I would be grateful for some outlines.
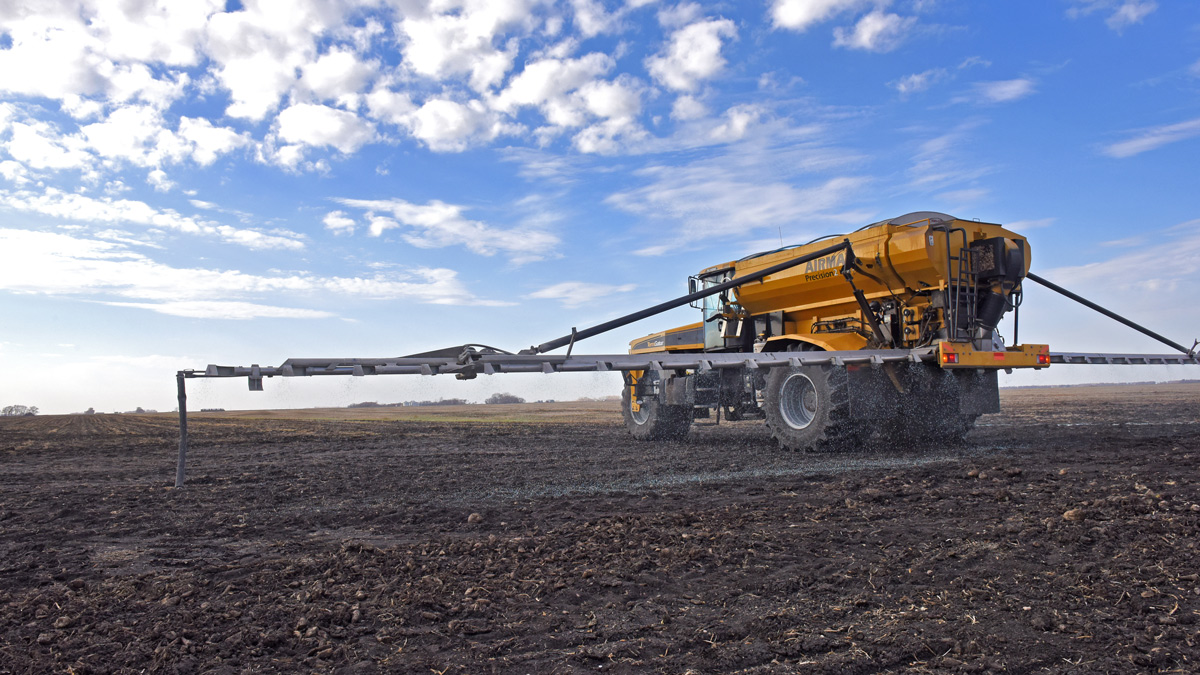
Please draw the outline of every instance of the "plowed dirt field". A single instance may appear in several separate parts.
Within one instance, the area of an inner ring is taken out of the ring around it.
[[[614,404],[194,414],[188,485],[173,490],[177,427],[173,415],[50,416],[0,419],[0,672],[287,672],[555,673],[1200,672],[1200,384],[1005,390],[1003,414],[982,417],[967,446],[899,453],[878,447],[860,454],[796,455],[776,449],[759,422],[697,427],[688,443],[639,444],[628,438]]]

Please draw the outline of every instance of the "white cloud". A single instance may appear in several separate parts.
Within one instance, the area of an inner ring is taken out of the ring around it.
[[[62,296],[133,306],[173,315],[214,318],[250,318],[256,316],[328,316],[327,311],[303,309],[295,310],[278,304],[262,305],[257,299],[312,301],[314,294],[395,300],[410,300],[423,303],[453,305],[501,305],[510,303],[483,300],[468,292],[453,270],[438,268],[420,268],[400,273],[367,277],[325,277],[308,274],[262,276],[231,270],[173,267],[133,251],[116,242],[82,238],[60,234],[14,229],[0,229],[0,291]]]
[[[347,217],[345,213],[339,210],[330,212],[323,218],[323,222],[327,229],[337,234],[351,234],[355,231],[356,223],[352,218]]]
[[[969,140],[972,132],[980,126],[981,122],[977,120],[968,120],[943,133],[923,141],[918,146],[914,156],[914,162],[907,172],[911,179],[913,188],[920,190],[943,190],[952,186],[970,182],[986,174],[990,168],[968,158],[968,154],[962,150]]]
[[[366,98],[367,107],[370,115],[375,119],[396,125],[404,125],[416,107],[408,94],[391,90],[384,86],[381,86],[372,91]]]
[[[315,61],[317,38],[345,24],[345,14],[353,8],[347,3],[330,3],[308,0],[293,2],[260,1],[246,2],[242,11],[217,13],[210,17],[206,29],[205,51],[217,66],[213,70],[217,81],[228,90],[231,101],[225,112],[228,116],[255,121],[262,120],[277,107],[284,94],[296,84],[298,70]]]
[[[163,125],[161,111],[149,106],[131,106],[117,109],[103,121],[82,126],[80,130],[89,147],[101,156],[110,159],[125,160],[140,166],[151,166],[158,163],[166,149],[158,146],[159,133]]]
[[[444,99],[432,99],[406,117],[405,122],[413,136],[422,141],[434,152],[461,152],[473,143],[490,141],[510,128],[503,124],[500,119],[479,101],[475,100],[464,104]]]
[[[11,137],[7,144],[6,148],[13,159],[29,167],[37,169],[81,169],[91,164],[91,156],[85,151],[83,142],[80,138],[63,137],[49,124],[39,121],[28,122],[15,122],[10,125]]]
[[[11,160],[0,161],[0,175],[9,181],[19,186],[23,185],[30,182],[31,178],[29,173],[25,166],[18,162]]]
[[[375,138],[375,130],[372,124],[351,112],[317,104],[295,104],[282,111],[278,117],[279,137],[292,144],[316,147],[329,146],[345,154],[350,154]]]
[[[1196,77],[1200,77],[1200,60],[1198,60],[1189,67],[1189,72],[1192,76]]]
[[[908,75],[888,84],[903,96],[927,90],[933,85],[947,78],[948,72],[942,68],[936,68],[917,73]]]
[[[409,228],[401,236],[409,244],[422,248],[437,248],[462,245],[476,254],[491,255],[498,251],[510,255],[514,262],[521,263],[542,259],[551,253],[560,241],[558,237],[548,232],[535,228],[502,229],[463,217],[464,207],[435,200],[423,205],[415,204],[399,199],[376,200],[336,199],[341,205],[366,211],[371,224],[370,233],[376,237],[389,229]],[[383,212],[392,217],[381,216]]]
[[[977,100],[988,103],[1002,103],[1015,101],[1030,95],[1036,92],[1036,84],[1032,79],[1024,78],[974,83],[973,87]]]
[[[613,31],[619,23],[621,16],[621,11],[610,13],[606,11],[602,3],[597,0],[569,0],[573,11],[573,20],[581,35],[586,38]]]
[[[583,122],[566,102],[566,96],[610,70],[615,63],[611,56],[597,52],[574,59],[545,58],[530,63],[518,74],[513,77],[506,88],[494,99],[493,105],[496,109],[511,113],[525,106],[541,107],[547,118],[554,124],[564,126],[578,126]]]
[[[879,52],[887,52],[894,49],[907,38],[910,31],[916,23],[915,17],[903,17],[877,9],[859,18],[852,31],[839,26],[834,32],[834,45],[848,48]]]
[[[147,174],[147,181],[156,191],[163,192],[168,192],[176,186],[174,182],[170,180],[165,171],[156,168]]]
[[[116,164],[127,162],[138,167],[157,168],[191,159],[204,167],[211,164],[220,156],[250,143],[249,135],[226,128],[213,126],[207,119],[181,117],[177,132],[166,128],[162,112],[154,106],[121,106],[101,120],[80,126],[78,134],[67,134],[45,121],[29,120],[11,123],[12,135],[5,146],[13,158],[33,168],[58,170],[77,169],[91,172],[98,163],[97,158]]]
[[[45,2],[24,11],[11,12],[2,17],[11,45],[0,52],[0,90],[32,97],[42,97],[62,102],[66,108],[83,116],[96,109],[82,99],[97,96],[114,102],[140,100],[163,109],[180,95],[185,80],[176,69],[198,63],[198,47],[207,17],[222,5],[215,0],[203,0],[195,2],[163,3]],[[154,72],[146,64],[159,66]]]
[[[495,43],[499,35],[512,28],[532,29],[531,12],[540,0],[449,0],[438,5],[431,13],[415,6],[399,23],[398,28],[405,38],[402,48],[405,64],[419,75],[439,80],[447,77],[467,74],[472,87],[478,92],[483,92],[499,84],[510,69],[517,52],[515,42],[498,49]]]
[[[652,77],[661,84],[671,89],[689,92],[694,91],[701,82],[718,74],[727,63],[721,53],[723,41],[737,38],[736,24],[727,19],[710,19],[690,24],[673,32],[663,52],[646,59],[646,66]]]
[[[171,209],[157,209],[144,202],[126,199],[96,198],[76,193],[68,193],[49,186],[40,194],[30,190],[0,191],[0,207],[95,225],[135,224],[177,231],[188,234],[215,236],[225,241],[257,249],[280,249],[299,250],[304,248],[304,243],[297,235],[290,233],[285,236],[235,228],[182,215]]]
[[[585,153],[612,153],[621,147],[622,142],[643,137],[645,132],[635,118],[641,111],[641,99],[644,86],[631,76],[624,74],[610,81],[599,78],[616,65],[612,57],[601,53],[590,53],[578,58],[549,57],[536,60],[515,76],[501,93],[491,99],[491,105],[496,109],[515,116],[522,107],[536,107],[548,124],[536,130],[537,136],[544,141],[554,137],[565,129],[582,128],[573,138],[575,147]]]
[[[556,284],[531,293],[526,297],[538,299],[552,299],[559,300],[565,308],[573,308],[592,303],[597,300],[609,298],[614,294],[629,292],[637,289],[635,284],[614,285],[571,281]]]
[[[727,143],[740,140],[744,137],[751,126],[760,120],[764,113],[763,110],[753,105],[733,106],[723,115],[723,119],[709,130],[708,134],[711,141],[721,143]]]
[[[326,311],[267,305],[237,301],[191,300],[193,301],[135,302],[106,301],[102,303],[110,306],[129,307],[149,310],[168,315],[190,318],[245,320],[259,318],[316,319],[336,317],[334,313]]]
[[[1182,122],[1143,129],[1137,132],[1131,138],[1108,145],[1101,151],[1106,155],[1117,158],[1125,158],[1146,152],[1173,143],[1189,139],[1200,135],[1200,117]]]
[[[770,13],[773,24],[776,28],[782,28],[802,32],[806,31],[809,27],[832,18],[840,13],[857,9],[867,4],[870,0],[774,0]]]
[[[1174,236],[1153,236],[1146,239],[1157,243],[1142,247],[1127,243],[1123,254],[1111,259],[1098,261],[1078,266],[1053,268],[1040,273],[1069,289],[1082,292],[1090,299],[1105,298],[1105,306],[1138,308],[1142,315],[1134,318],[1161,316],[1174,320],[1181,316],[1193,324],[1189,330],[1195,331],[1195,315],[1187,312],[1179,313],[1179,307],[1189,305],[1193,290],[1200,281],[1200,237],[1194,229]],[[1112,272],[1120,269],[1135,269],[1141,271],[1134,280]]]
[[[704,118],[708,113],[708,109],[703,103],[693,96],[684,94],[678,97],[673,104],[672,109],[671,118],[680,121],[688,121]]]
[[[1158,5],[1154,0],[1073,0],[1073,6],[1067,10],[1068,16],[1074,18],[1091,14],[1097,12],[1108,14],[1106,24],[1113,30],[1119,33],[1125,28],[1143,21],[1146,17],[1157,9]]]
[[[363,91],[376,71],[377,62],[361,62],[353,50],[344,48],[334,48],[314,61],[302,67],[301,72],[300,85],[318,100],[334,100],[342,107],[353,109],[357,107],[358,94]]]
[[[219,156],[250,144],[250,139],[247,133],[240,133],[228,128],[214,126],[208,119],[191,117],[181,117],[177,134],[178,139],[182,142],[193,160],[202,166],[207,166],[213,163]]]
[[[858,161],[857,156],[818,144],[807,130],[791,130],[774,125],[757,131],[722,154],[680,167],[656,165],[635,172],[641,186],[611,194],[605,201],[614,208],[645,217],[655,233],[637,254],[657,255],[667,251],[693,247],[708,240],[747,240],[766,227],[773,235],[778,226],[787,226],[791,236],[820,235],[828,224],[859,222],[865,215],[846,211],[846,203],[868,182],[862,177],[836,175],[849,164]],[[815,182],[804,177],[804,173],[834,177]]]

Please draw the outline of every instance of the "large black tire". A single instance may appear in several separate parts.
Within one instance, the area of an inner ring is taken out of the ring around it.
[[[764,396],[764,414],[774,437],[784,448],[795,451],[814,452],[852,449],[857,441],[858,429],[851,419],[847,372],[844,367],[830,366],[804,366],[799,368],[785,367],[773,368],[768,376]]]
[[[692,419],[691,410],[686,406],[665,405],[649,397],[644,398],[639,406],[639,411],[632,411],[632,395],[630,386],[624,386],[622,393],[622,410],[625,424],[634,438],[644,441],[683,439],[688,435]]]

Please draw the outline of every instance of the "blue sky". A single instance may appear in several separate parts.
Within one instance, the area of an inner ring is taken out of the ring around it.
[[[1005,224],[1030,238],[1035,271],[1183,342],[1200,335],[1194,300],[1199,279],[1200,5],[1146,0],[1047,0],[989,3],[943,0],[773,0],[731,3],[478,0],[343,2],[59,2],[5,4],[0,16],[0,400],[58,412],[173,407],[173,371],[208,364],[276,364],[291,356],[396,356],[469,341],[516,349],[682,294],[688,274],[721,261],[922,209]],[[477,400],[496,390],[557,399],[615,393],[612,376],[497,376],[467,383],[428,377],[268,382],[266,393],[252,395],[230,381],[193,384],[194,407],[277,407],[460,396]],[[1061,350],[1164,352],[1164,347],[1034,288],[1022,310],[1021,339]],[[1009,384],[1194,377],[1189,370],[1059,369],[1007,378]],[[638,335],[696,320],[683,309],[580,344],[588,352],[621,352]]]

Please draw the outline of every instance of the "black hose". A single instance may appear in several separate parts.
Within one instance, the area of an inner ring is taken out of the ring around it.
[[[1107,316],[1189,356],[1193,356],[1193,351],[1188,349],[1177,343],[1136,323],[1098,305],[1051,282],[1032,273],[1028,273],[1025,277]]]

